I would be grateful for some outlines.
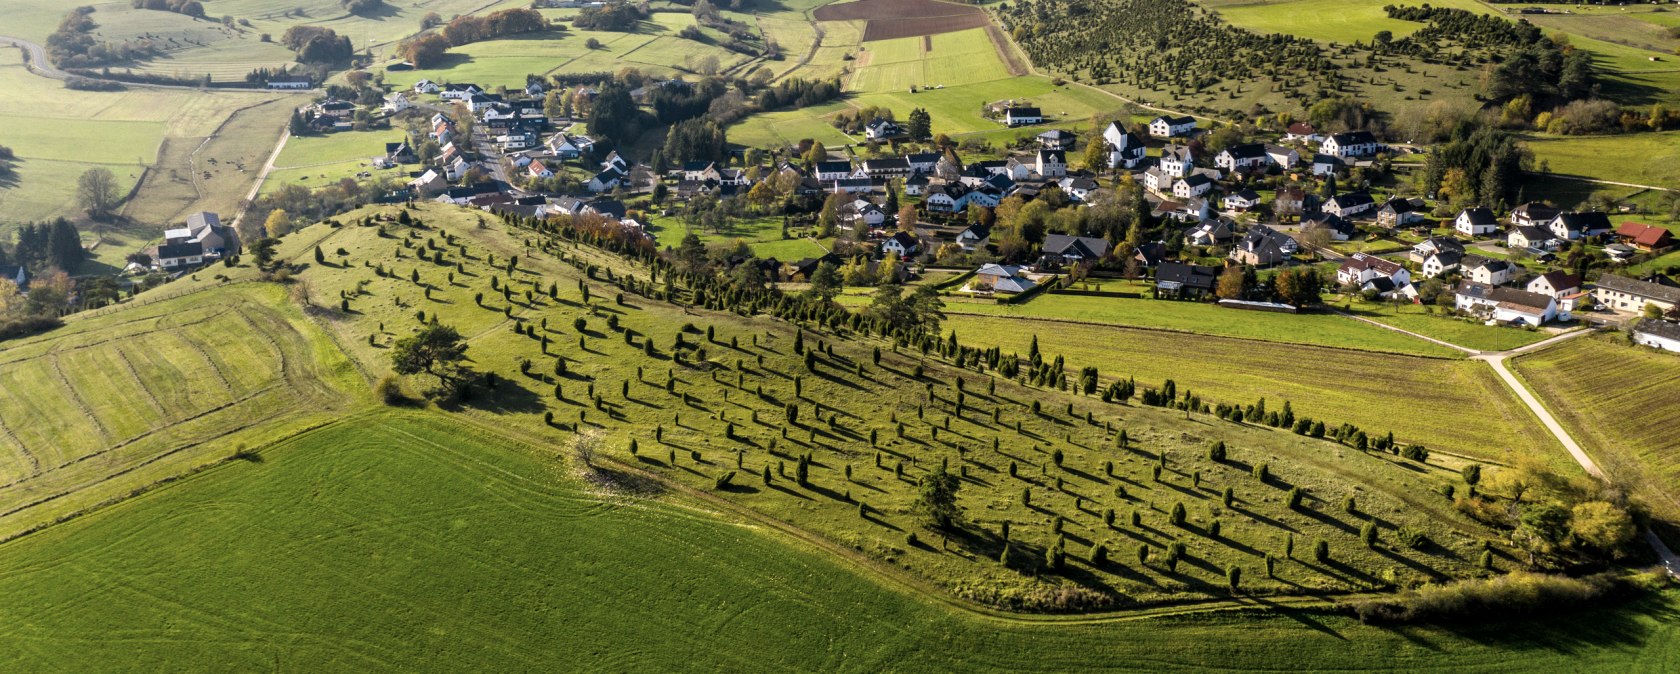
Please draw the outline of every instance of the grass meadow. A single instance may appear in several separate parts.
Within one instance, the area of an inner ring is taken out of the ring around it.
[[[0,516],[0,538],[6,538],[230,457],[240,444],[257,444],[331,417],[366,386],[348,377],[349,365],[297,308],[286,303],[284,290],[273,285],[212,288],[196,294],[72,320],[64,329],[0,344],[0,387],[15,393],[0,397],[0,489],[8,506]],[[212,285],[215,268],[198,273]]]
[[[1280,33],[1304,37],[1323,42],[1350,43],[1357,41],[1370,42],[1378,31],[1389,31],[1397,38],[1404,37],[1421,28],[1424,24],[1388,18],[1382,7],[1390,3],[1380,0],[1200,0],[1200,4],[1216,10],[1222,18],[1233,25],[1260,33]],[[1434,6],[1462,9],[1480,13],[1492,12],[1476,0],[1445,0],[1429,3]]]
[[[372,159],[383,155],[385,143],[402,141],[407,133],[401,128],[364,131],[349,131],[320,135],[291,137],[277,158],[274,167],[262,186],[262,193],[271,192],[291,183],[310,187],[322,187],[346,178],[356,179],[357,173],[372,172],[375,177],[405,178],[401,168],[377,169],[372,166]]]
[[[1096,365],[1104,377],[1134,377],[1141,383],[1174,379],[1180,391],[1190,389],[1216,400],[1249,403],[1264,397],[1272,407],[1289,400],[1297,414],[1338,422],[1348,422],[1377,433],[1393,432],[1399,441],[1496,462],[1507,462],[1519,453],[1538,452],[1564,465],[1561,449],[1484,364],[1466,360],[1420,357],[1142,329],[1006,317],[952,315],[946,325],[961,337],[999,346],[1007,352],[1024,350],[1035,334],[1045,354],[1064,356],[1072,365]]]
[[[1680,185],[1680,132],[1667,132],[1604,136],[1529,136],[1525,142],[1535,156],[1536,162],[1545,162],[1552,173],[1639,184],[1662,186]]]
[[[973,29],[933,35],[866,42],[849,86],[851,90],[865,92],[907,91],[912,87],[933,88],[970,84],[1010,78],[1008,69],[984,29]]]
[[[1413,304],[1395,305],[1343,299],[1331,302],[1342,310],[1367,319],[1464,347],[1481,351],[1503,351],[1542,341],[1556,335],[1546,331],[1532,331],[1507,327],[1485,325],[1480,322],[1464,320],[1438,313],[1431,313],[1428,307]]]
[[[1598,335],[1572,340],[1515,358],[1513,368],[1600,466],[1604,467],[1618,483],[1633,485],[1635,493],[1669,522],[1680,521],[1680,499],[1672,489],[1680,480],[1680,439],[1672,432],[1680,417],[1680,362],[1673,354],[1627,345],[1620,336]]]
[[[7,613],[0,650],[15,667],[44,670],[156,671],[195,661],[232,669],[460,671],[526,669],[859,671],[949,669],[1014,672],[1107,669],[1234,669],[1275,662],[1306,669],[1363,669],[1375,659],[1413,672],[1488,669],[1631,671],[1659,669],[1677,655],[1679,597],[1672,592],[1624,606],[1449,628],[1373,629],[1337,613],[1286,609],[1096,623],[1018,622],[968,614],[911,594],[845,558],[761,528],[736,525],[712,506],[678,499],[630,499],[592,493],[570,479],[550,450],[429,414],[364,415],[263,449],[258,461],[228,463],[191,480],[1,547],[0,559],[11,571],[0,582]]]

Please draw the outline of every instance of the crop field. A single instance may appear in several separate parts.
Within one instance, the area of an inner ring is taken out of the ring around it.
[[[1680,132],[1667,132],[1604,136],[1579,136],[1575,137],[1531,136],[1525,140],[1537,163],[1544,161],[1552,173],[1647,185],[1664,186],[1680,185]]]
[[[348,362],[323,347],[326,335],[310,327],[299,311],[283,304],[284,293],[279,287],[211,289],[188,298],[168,300],[71,322],[67,327],[39,336],[0,344],[0,388],[15,393],[0,397],[0,492],[8,505],[0,517],[0,537],[9,537],[230,456],[239,442],[250,442],[324,418],[347,400],[340,391]]]
[[[968,30],[987,26],[989,19],[984,11],[974,6],[930,0],[859,0],[852,2],[826,4],[816,9],[811,15],[818,20],[826,22],[847,21],[868,21],[863,37],[865,41],[885,40]]]
[[[951,302],[947,312],[1007,317],[1035,318],[1169,330],[1257,340],[1439,357],[1457,357],[1454,351],[1425,341],[1331,314],[1287,314],[1227,309],[1209,303],[1045,293],[1022,304],[1003,305],[987,302]]]
[[[1680,24],[1680,17],[1672,9],[1649,6],[1636,6],[1596,7],[1590,6],[1570,7],[1570,14],[1540,14],[1523,16],[1530,22],[1545,29],[1561,31],[1593,39],[1672,56],[1680,45],[1680,40],[1670,35],[1666,29]]]
[[[1330,612],[1287,609],[1099,623],[1015,622],[971,615],[881,583],[869,568],[787,537],[727,522],[710,507],[675,498],[631,499],[593,493],[565,476],[550,451],[431,415],[383,414],[358,417],[260,450],[260,461],[235,462],[109,510],[0,547],[0,596],[11,618],[0,627],[0,657],[25,670],[157,671],[193,661],[230,669],[505,671],[522,669],[862,671],[940,669],[1017,672],[1126,668],[1147,661],[1152,668],[1235,669],[1269,661],[1305,669],[1357,669],[1374,661],[1413,671],[1558,668],[1564,656],[1573,672],[1658,670],[1677,655],[1679,596],[1673,592],[1610,608],[1450,628],[1379,629]]]
[[[958,32],[866,42],[856,70],[849,85],[850,90],[862,92],[907,91],[911,86],[924,89],[984,82],[1009,78],[1011,74],[984,29],[971,29]]]
[[[114,4],[97,7],[94,17],[100,25],[101,38],[115,41],[145,38],[165,44],[165,55],[137,65],[129,70],[193,79],[209,74],[218,82],[243,82],[246,75],[255,68],[276,68],[293,65],[293,53],[277,42],[262,42],[258,28],[237,25],[227,26],[213,20],[196,20],[175,12],[136,9]],[[277,37],[283,28],[272,33]]]
[[[1591,456],[1620,483],[1633,485],[1635,493],[1670,524],[1680,523],[1680,498],[1673,488],[1680,480],[1680,438],[1673,431],[1680,418],[1680,359],[1673,354],[1627,345],[1619,336],[1597,335],[1572,340],[1518,357],[1511,361],[1514,369]]]
[[[1065,356],[1071,366],[1096,365],[1105,377],[1134,377],[1141,383],[1174,379],[1180,391],[1190,389],[1219,401],[1250,403],[1262,397],[1275,406],[1288,399],[1299,415],[1353,424],[1382,434],[1392,429],[1397,440],[1503,463],[1518,453],[1538,452],[1565,465],[1561,449],[1486,366],[1474,361],[1416,357],[1109,326],[952,314],[946,323],[960,338],[1001,346],[1005,351],[1024,350],[1035,334],[1045,354]]]

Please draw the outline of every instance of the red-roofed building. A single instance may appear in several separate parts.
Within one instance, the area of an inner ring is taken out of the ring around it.
[[[1653,252],[1665,250],[1673,245],[1673,238],[1671,233],[1666,229],[1634,222],[1624,222],[1615,232],[1616,236],[1625,243],[1645,252]]]

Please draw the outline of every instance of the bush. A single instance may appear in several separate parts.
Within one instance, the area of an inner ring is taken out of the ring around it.
[[[1525,615],[1550,614],[1559,609],[1577,608],[1613,599],[1626,598],[1664,587],[1672,582],[1659,573],[1637,574],[1610,572],[1579,578],[1524,572],[1514,573],[1486,580],[1471,580],[1442,585],[1429,585],[1394,596],[1354,603],[1350,606],[1363,622],[1379,624],[1426,622],[1450,622],[1494,617],[1505,620]]]
[[[395,375],[386,374],[377,381],[374,388],[374,392],[377,398],[387,405],[401,405],[409,402],[402,390],[400,383]]]
[[[1396,533],[1396,538],[1403,544],[1410,548],[1420,550],[1428,547],[1432,543],[1426,534],[1421,531],[1413,529],[1408,526],[1401,526]]]

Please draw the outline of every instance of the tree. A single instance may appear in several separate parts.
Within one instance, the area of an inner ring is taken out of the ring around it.
[[[1635,532],[1634,522],[1626,510],[1608,502],[1600,501],[1591,501],[1574,506],[1571,511],[1569,525],[1571,535],[1579,542],[1601,551],[1614,552],[1633,539]]]
[[[77,193],[77,203],[93,218],[102,219],[112,214],[121,201],[122,197],[114,176],[110,170],[103,168],[93,168],[82,173],[78,180]]]
[[[1086,169],[1093,171],[1100,171],[1109,168],[1107,142],[1100,134],[1087,141],[1084,161]]]
[[[451,46],[450,41],[441,34],[433,33],[426,33],[400,43],[397,48],[397,55],[401,58],[412,63],[416,68],[425,69],[433,68],[440,65],[447,51]]]
[[[394,371],[403,375],[426,373],[438,377],[441,383],[447,385],[458,377],[459,364],[464,358],[468,345],[454,327],[440,324],[428,324],[416,334],[397,341],[393,347],[391,356]]]
[[[276,209],[267,216],[264,225],[264,230],[269,238],[277,238],[285,234],[290,231],[291,225],[288,214],[282,209]]]
[[[837,267],[833,262],[825,262],[820,263],[810,279],[809,295],[819,298],[824,302],[831,302],[841,291],[841,279]]]
[[[1227,266],[1218,279],[1216,291],[1217,296],[1223,299],[1243,299],[1246,295],[1243,268],[1239,266]]]
[[[907,132],[910,138],[914,140],[922,140],[931,136],[931,117],[925,109],[915,108],[909,114]]]
[[[937,529],[948,530],[961,524],[963,514],[957,503],[957,495],[961,485],[959,478],[946,470],[944,466],[940,466],[922,478],[917,499],[912,504],[912,510],[931,526]]]
[[[1273,283],[1274,291],[1284,302],[1298,306],[1304,306],[1316,304],[1320,301],[1321,281],[1316,270],[1310,267],[1292,267],[1279,272],[1274,278]]]

